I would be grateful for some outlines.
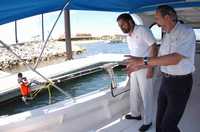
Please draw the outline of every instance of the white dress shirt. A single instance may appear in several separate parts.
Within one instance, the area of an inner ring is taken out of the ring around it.
[[[140,57],[149,56],[149,47],[156,42],[156,41],[152,33],[149,29],[142,25],[135,25],[134,29],[130,36],[128,34],[127,39],[128,45],[130,52],[131,55],[134,56]]]
[[[180,24],[178,21],[175,27],[174,27],[170,33],[166,33],[163,38],[161,44],[159,52],[159,56],[166,55],[174,53],[177,53],[185,57],[178,63],[179,64],[166,66],[161,66],[161,71],[172,75],[183,75],[188,74],[194,72],[195,68],[194,65],[195,47],[196,41],[195,34],[192,28],[187,25],[183,24]]]

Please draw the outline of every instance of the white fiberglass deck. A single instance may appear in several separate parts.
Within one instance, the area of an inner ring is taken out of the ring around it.
[[[102,63],[113,62],[118,62],[123,60],[124,58],[122,54],[97,54],[99,55],[90,56],[86,58],[77,59],[68,61],[61,63],[37,69],[41,74],[48,78],[50,78],[61,75],[66,74],[68,74],[72,72],[75,72],[82,69],[87,67],[90,66]],[[0,95],[2,95],[11,91],[18,89],[17,76],[17,74],[13,74],[15,75],[9,75],[1,76],[0,79]],[[42,81],[45,81],[41,78],[35,73],[31,71],[27,71],[22,73],[29,79],[34,79]]]
[[[92,131],[97,132],[138,132],[139,127],[144,123],[141,121],[128,120],[124,119],[124,116],[121,116],[109,122],[106,122],[109,124],[103,125],[103,127],[98,128],[95,130]],[[155,125],[154,125],[147,131],[150,132],[155,132]]]
[[[190,102],[188,105],[183,117],[179,125],[179,127],[181,130],[181,132],[199,132],[200,130],[199,121],[200,123],[200,115],[199,113],[200,109],[200,105],[198,101],[193,98],[191,98]],[[114,118],[108,122],[105,122],[108,124],[104,124],[100,127],[93,131],[100,132],[138,132],[139,127],[141,126],[143,122],[141,121],[128,120],[124,119],[124,116],[119,116],[118,118]],[[155,132],[155,121],[153,125],[148,131],[149,132]],[[192,103],[191,101],[192,99],[193,101]],[[200,91],[198,91],[199,92],[200,94]]]
[[[181,132],[199,132],[200,130],[200,124],[199,126],[200,118],[200,113],[199,115],[200,109],[200,105],[199,101],[200,97],[200,90],[199,88],[195,88],[192,93],[186,109],[182,119],[179,125],[179,127],[181,130]],[[115,117],[108,121],[103,124],[97,128],[92,131],[97,132],[138,132],[138,130],[142,124],[144,122],[142,121],[137,121],[124,119],[124,116],[120,115],[116,117]],[[153,125],[147,132],[155,132],[155,119]]]
[[[179,125],[179,127],[181,130],[181,132],[199,132],[200,130],[199,121],[200,123],[200,115],[199,113],[200,109],[200,105],[196,99],[196,103],[195,100],[195,99],[192,97],[189,104],[188,105],[183,117]],[[93,131],[98,132],[138,132],[139,127],[141,126],[143,122],[141,121],[128,120],[124,119],[124,116],[119,116],[118,118],[116,117],[109,121],[110,122],[105,122],[108,124],[104,124],[100,127]],[[153,125],[148,131],[149,132],[155,132],[155,121]],[[200,94],[200,91],[198,91],[199,92]],[[192,100],[194,101],[191,101]]]

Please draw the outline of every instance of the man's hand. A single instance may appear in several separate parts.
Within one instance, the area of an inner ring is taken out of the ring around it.
[[[124,56],[128,58],[124,61],[126,65],[126,69],[129,76],[132,72],[142,69],[143,68],[144,68],[143,58],[141,57],[137,57],[129,55],[126,55]]]

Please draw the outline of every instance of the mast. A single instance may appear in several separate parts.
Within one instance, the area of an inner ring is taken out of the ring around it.
[[[65,37],[66,51],[66,59],[72,59],[72,51],[71,38],[70,23],[70,11],[68,10],[64,10],[64,22],[65,26],[64,24],[65,28]]]

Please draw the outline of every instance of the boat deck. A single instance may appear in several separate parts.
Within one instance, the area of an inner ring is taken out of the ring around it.
[[[94,131],[96,132],[138,132],[139,127],[141,126],[143,122],[141,121],[128,120],[124,119],[124,116],[122,116],[118,118],[110,121],[108,124],[103,126],[104,127],[98,128]],[[155,126],[153,123],[153,126],[147,131],[150,132],[155,132]]]
[[[197,54],[196,57],[195,61],[196,65],[196,70],[194,74],[193,75],[193,87],[191,95],[189,100],[184,114],[179,124],[179,128],[181,129],[181,132],[199,132],[200,130],[200,124],[199,126],[200,118],[200,113],[199,115],[200,109],[200,105],[199,101],[200,97],[200,68],[198,64],[200,64],[200,54]],[[100,124],[102,125],[94,131],[101,132],[138,132],[139,127],[141,126],[143,122],[141,121],[128,120],[124,119],[124,116],[120,115],[117,116],[104,124]],[[156,87],[155,90],[155,104],[157,100],[158,90],[159,92],[159,87]],[[150,132],[155,132],[155,122],[154,122],[152,127],[147,131]],[[155,80],[158,82],[159,82],[159,80]]]
[[[200,118],[200,113],[199,115],[200,108],[200,104],[199,106],[198,102],[192,102],[190,101],[183,117],[179,125],[179,127],[181,130],[181,132],[199,132],[200,128],[199,124]],[[124,119],[124,116],[120,116],[117,118],[115,118],[109,121],[106,125],[102,125],[102,127],[96,129],[95,131],[98,132],[138,132],[139,127],[142,125],[143,121],[139,121],[129,120]],[[148,132],[155,132],[155,122],[150,129],[149,128]]]
[[[200,113],[199,115],[200,107],[199,98],[200,90],[199,88],[195,88],[192,93],[186,109],[182,119],[179,125],[179,127],[181,130],[181,132],[199,132],[200,128],[199,121],[200,123]],[[114,118],[110,120],[104,124],[101,124],[101,127],[97,128],[93,131],[100,132],[138,132],[139,127],[142,125],[143,121],[137,121],[124,119],[124,116],[120,115],[119,116]],[[148,131],[149,132],[155,132],[155,121],[152,126]]]

